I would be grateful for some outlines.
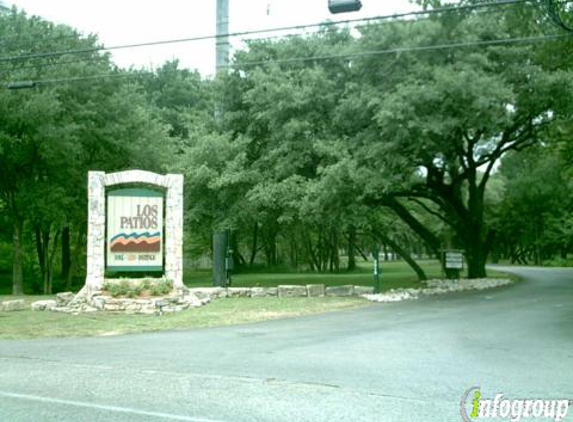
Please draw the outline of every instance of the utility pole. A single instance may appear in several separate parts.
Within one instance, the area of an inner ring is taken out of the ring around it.
[[[229,60],[229,39],[228,35],[229,31],[229,0],[217,0],[216,21],[216,71],[217,73],[228,66]]]
[[[229,63],[229,0],[217,0],[216,19],[216,71],[217,75],[221,71],[226,71]],[[228,270],[229,233],[226,229],[225,231],[214,232],[212,238],[212,250],[213,258],[212,262],[213,268],[213,284],[216,286],[225,286],[229,283]],[[215,104],[215,120],[219,123],[221,122],[223,113],[221,104]],[[223,210],[219,210],[220,218],[224,213],[224,206]]]

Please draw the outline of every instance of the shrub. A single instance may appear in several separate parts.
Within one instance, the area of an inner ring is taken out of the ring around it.
[[[170,293],[173,289],[173,283],[169,280],[162,279],[162,280],[156,282],[152,285],[151,286],[149,290],[152,295],[155,296],[159,296],[164,295]]]
[[[107,291],[110,296],[115,297],[124,296],[130,298],[134,298],[140,296],[143,292],[148,291],[153,296],[159,296],[171,293],[173,289],[173,285],[172,281],[164,279],[160,279],[156,281],[145,280],[139,284],[135,285],[131,283],[127,280],[123,280],[119,282],[107,282],[103,285],[103,289]]]

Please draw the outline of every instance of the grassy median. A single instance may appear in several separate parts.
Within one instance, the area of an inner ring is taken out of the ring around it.
[[[0,339],[27,339],[47,337],[112,335],[163,330],[198,328],[237,324],[313,314],[365,306],[370,304],[363,299],[354,297],[346,298],[327,297],[323,298],[272,298],[237,298],[216,300],[206,306],[174,314],[167,314],[162,316],[136,315],[128,315],[121,313],[96,313],[73,315],[47,311],[33,312],[29,310],[9,312],[0,312]],[[357,271],[336,274],[326,273],[248,273],[233,276],[233,287],[273,287],[286,284],[296,285],[321,284],[328,286],[345,285],[350,284],[372,286],[373,277],[368,264],[364,263]],[[383,291],[399,288],[420,287],[415,274],[404,262],[382,262],[380,280]],[[190,287],[200,287],[211,286],[211,272],[186,272],[185,283]],[[426,261],[421,263],[429,279],[442,277],[438,262]],[[28,304],[38,300],[51,298],[44,296],[23,296]],[[0,296],[0,301],[17,299],[11,295]],[[492,278],[503,275],[489,271]]]
[[[370,303],[361,298],[342,298],[326,297],[324,298],[238,298],[216,300],[205,306],[177,313],[159,316],[151,315],[128,315],[121,313],[106,313],[100,312],[76,315],[47,311],[33,311],[29,310],[8,312],[0,312],[0,339],[27,339],[51,337],[90,336],[99,336],[146,332],[163,330],[186,329],[230,325],[321,313],[365,306]],[[0,296],[0,300],[10,300],[14,297]],[[36,297],[26,297],[26,301],[31,303]]]

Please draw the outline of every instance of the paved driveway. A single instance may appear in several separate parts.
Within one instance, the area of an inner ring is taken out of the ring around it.
[[[521,284],[488,292],[456,294],[393,304],[378,304],[367,308],[316,316],[221,328],[112,337],[23,341],[0,341],[0,421],[20,422],[141,421],[267,421],[271,422],[322,421],[424,421],[460,421],[460,400],[464,391],[473,386],[481,386],[483,396],[493,396],[498,392],[514,398],[573,398],[573,271],[552,269],[512,269],[526,278]]]

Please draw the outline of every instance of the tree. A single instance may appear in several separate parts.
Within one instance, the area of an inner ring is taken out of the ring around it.
[[[369,203],[390,207],[434,249],[440,248],[440,240],[404,207],[403,200],[413,201],[427,212],[439,218],[455,232],[452,246],[465,249],[468,265],[468,277],[477,278],[486,276],[485,265],[495,234],[484,220],[484,200],[487,184],[498,160],[510,151],[518,151],[539,143],[558,120],[570,116],[572,95],[571,74],[566,70],[545,68],[534,60],[539,47],[533,45],[517,46],[471,47],[428,52],[404,53],[386,61],[385,66],[374,59],[359,61],[353,67],[365,84],[355,85],[348,95],[347,104],[362,104],[363,127],[352,139],[361,149],[355,154],[360,166],[370,170],[372,182],[365,188],[365,198]],[[419,46],[460,42],[472,42],[512,36],[512,30],[494,15],[473,13],[460,16],[447,15],[420,21],[368,26],[363,31],[361,49],[384,48],[391,42],[407,46]],[[345,113],[353,113],[355,108],[347,106]],[[381,67],[389,77],[380,78]]]
[[[9,76],[9,80],[26,80],[39,81],[35,89],[12,91],[0,90],[0,160],[4,173],[0,186],[0,200],[4,202],[2,209],[7,215],[13,229],[13,292],[20,295],[23,291],[23,243],[26,233],[33,233],[44,292],[51,293],[54,263],[62,236],[74,227],[77,233],[75,253],[71,258],[69,250],[64,249],[62,255],[68,255],[69,266],[75,267],[79,254],[85,229],[86,197],[85,181],[87,170],[96,168],[107,171],[123,169],[134,164],[156,171],[167,161],[164,157],[170,153],[166,127],[158,122],[137,86],[119,78],[98,78],[103,74],[122,76],[120,71],[113,68],[107,55],[96,52],[97,40],[93,37],[84,38],[71,28],[52,24],[36,17],[29,17],[15,10],[0,16],[0,32],[9,35],[0,47],[3,56],[12,56],[3,69]],[[40,52],[61,50],[85,49],[92,50],[72,58],[58,54],[45,58]]]
[[[503,254],[513,262],[527,263],[531,259],[537,266],[556,257],[566,259],[573,246],[571,219],[573,200],[567,178],[567,167],[559,150],[553,147],[540,145],[518,154],[509,154],[503,159],[500,172],[504,185],[504,196],[496,211],[496,228],[500,233],[501,241],[499,253]]]

